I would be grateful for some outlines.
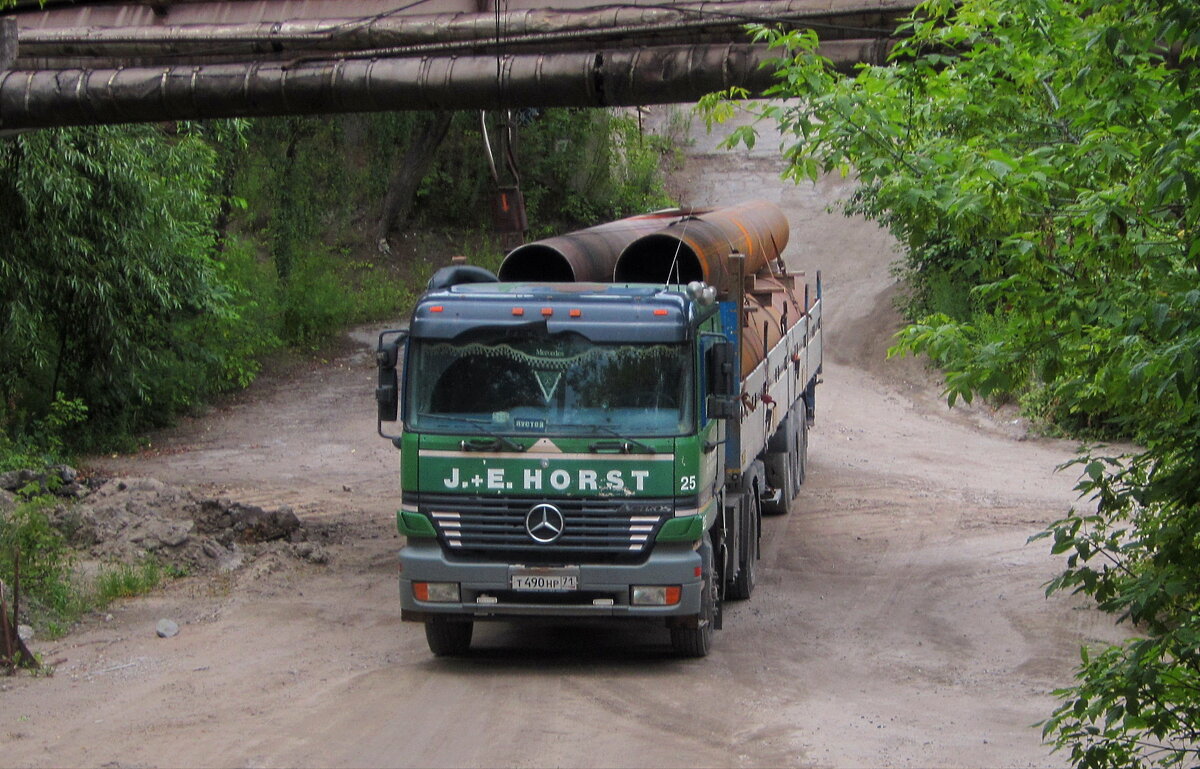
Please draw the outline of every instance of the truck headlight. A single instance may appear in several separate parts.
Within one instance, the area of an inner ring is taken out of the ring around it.
[[[631,586],[631,604],[636,605],[667,606],[678,604],[681,596],[681,587],[677,585],[669,586]]]
[[[414,582],[412,586],[413,594],[417,600],[429,602],[459,602],[460,598],[459,583],[449,582]]]

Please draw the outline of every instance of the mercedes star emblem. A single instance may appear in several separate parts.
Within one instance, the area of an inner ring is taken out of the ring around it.
[[[561,511],[555,506],[543,503],[535,506],[527,513],[525,520],[526,529],[530,537],[537,542],[543,544],[548,544],[553,542],[561,536],[565,525],[564,517]]]

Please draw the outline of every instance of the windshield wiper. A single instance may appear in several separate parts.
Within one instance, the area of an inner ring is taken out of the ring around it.
[[[503,448],[516,452],[525,452],[526,448],[508,437],[495,433],[485,427],[486,421],[457,415],[419,412],[418,416],[422,418],[439,419],[466,424],[489,436],[491,440],[483,439],[462,440],[459,447],[465,451],[494,451]]]
[[[633,453],[631,448],[636,447],[642,449],[642,453],[655,454],[656,450],[651,446],[635,438],[627,437],[604,425],[594,425],[598,428],[612,435],[617,440],[598,440],[591,443],[588,447],[591,452],[615,451],[621,453]]]

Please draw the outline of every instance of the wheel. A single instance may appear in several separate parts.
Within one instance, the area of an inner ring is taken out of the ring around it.
[[[796,490],[804,483],[806,475],[808,439],[808,428],[809,424],[806,414],[807,410],[803,403],[798,404],[799,411],[799,417],[796,421],[799,427],[795,441],[795,447],[793,451],[793,466]]]
[[[760,507],[764,513],[775,515],[783,515],[789,512],[791,502],[798,492],[795,465],[796,437],[800,428],[798,424],[803,418],[797,418],[797,411],[793,409],[780,425],[768,446],[769,452],[763,457],[766,470],[766,480],[769,485],[780,492],[777,501],[768,501]]]
[[[425,634],[430,651],[436,656],[457,656],[465,654],[469,649],[473,632],[473,622],[433,621],[425,621]]]
[[[759,554],[759,536],[760,530],[761,502],[756,488],[752,487],[749,491],[743,493],[743,509],[747,511],[744,520],[742,543],[740,548],[738,575],[729,583],[727,595],[732,599],[741,600],[750,598],[756,584],[756,564]]]
[[[717,612],[717,586],[715,578],[711,541],[706,533],[701,550],[704,558],[701,610],[697,627],[674,627],[670,629],[671,644],[674,651],[682,657],[699,658],[707,656],[711,647]]]

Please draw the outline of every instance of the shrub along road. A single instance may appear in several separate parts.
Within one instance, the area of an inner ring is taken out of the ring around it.
[[[1009,411],[946,409],[935,380],[914,362],[883,360],[898,319],[893,307],[892,245],[875,226],[825,212],[849,188],[835,179],[804,188],[781,183],[769,147],[728,156],[711,151],[712,138],[701,136],[671,183],[681,202],[720,205],[763,196],[781,203],[793,227],[788,259],[793,268],[824,270],[828,361],[810,445],[810,476],[789,516],[766,520],[758,591],[749,602],[730,605],[710,658],[683,662],[670,656],[665,630],[478,627],[472,656],[452,661],[429,656],[420,626],[400,623],[396,589],[396,452],[373,433],[371,329],[353,335],[330,361],[260,383],[207,415],[154,438],[154,448],[135,456],[96,459],[95,470],[148,477],[263,506],[291,505],[304,521],[341,532],[326,566],[269,553],[226,575],[179,580],[153,596],[131,601],[60,641],[36,643],[48,661],[62,659],[53,678],[0,680],[0,725],[6,765],[417,766],[1040,766],[1066,762],[1048,753],[1034,724],[1053,710],[1052,689],[1069,681],[1082,642],[1118,637],[1111,620],[1065,598],[1043,599],[1041,585],[1061,569],[1044,544],[1024,542],[1073,503],[1073,477],[1052,470],[1072,456],[1073,444],[1034,438]],[[182,626],[175,638],[157,639],[154,622],[167,616]]]

